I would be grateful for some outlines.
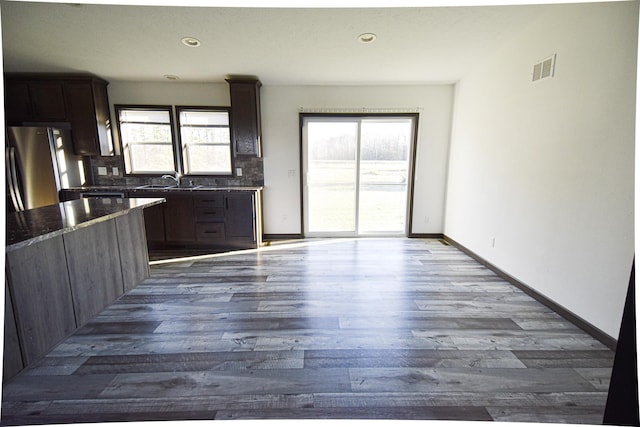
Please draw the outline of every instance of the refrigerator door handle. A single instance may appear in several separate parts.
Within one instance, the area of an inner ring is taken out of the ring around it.
[[[19,188],[18,183],[16,162],[15,153],[15,147],[8,147],[5,152],[6,158],[7,172],[8,188],[12,202],[14,207],[17,212],[24,211],[24,205],[21,197]]]

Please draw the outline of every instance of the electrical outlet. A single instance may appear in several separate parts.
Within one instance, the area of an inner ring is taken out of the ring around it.
[[[495,248],[495,239],[496,241],[495,237],[492,237],[491,240],[491,247],[494,248]]]
[[[240,177],[241,175],[242,177],[242,168],[236,168],[236,176]]]
[[[119,168],[117,167],[113,167],[112,170],[112,174],[115,176],[119,176]]]
[[[107,168],[105,167],[98,167],[98,175],[102,175],[106,176],[107,174]]]

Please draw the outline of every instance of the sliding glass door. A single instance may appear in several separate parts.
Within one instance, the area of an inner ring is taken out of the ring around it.
[[[416,116],[373,116],[363,117],[341,116],[303,116],[302,146],[303,158],[305,236],[406,235],[415,124]]]

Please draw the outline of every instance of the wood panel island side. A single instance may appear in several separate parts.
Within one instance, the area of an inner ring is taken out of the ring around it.
[[[144,208],[164,203],[164,198],[86,198],[6,215],[5,309],[3,381],[7,380],[45,355],[57,344],[126,292],[150,275],[143,212]]]

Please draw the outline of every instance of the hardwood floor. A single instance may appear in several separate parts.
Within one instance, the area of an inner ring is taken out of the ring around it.
[[[255,251],[152,265],[152,277],[130,291],[58,346],[39,363],[3,386],[2,425],[110,421],[298,418],[483,420],[601,424],[614,354],[608,348],[459,251],[435,239],[383,239],[347,239],[274,246]]]

